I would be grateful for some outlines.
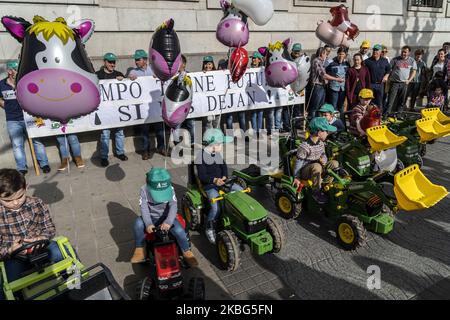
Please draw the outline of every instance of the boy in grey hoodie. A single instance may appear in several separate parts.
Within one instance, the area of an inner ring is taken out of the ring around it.
[[[186,262],[191,266],[197,266],[198,262],[190,249],[190,244],[185,230],[177,219],[177,199],[171,184],[171,177],[168,171],[162,168],[152,168],[147,174],[147,183],[141,187],[140,196],[141,217],[139,217],[135,220],[134,229],[136,247],[131,262],[138,263],[145,261],[145,252],[144,248],[145,240],[145,232],[150,233],[155,231],[156,226],[159,226],[161,230],[168,231],[175,237],[182,251]]]

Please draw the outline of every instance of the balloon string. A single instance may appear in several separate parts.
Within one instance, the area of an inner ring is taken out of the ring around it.
[[[163,133],[165,152],[166,156],[164,158],[164,168],[167,169],[167,158],[168,148],[168,144],[166,140],[166,131],[165,122],[163,119]],[[164,83],[165,82],[161,81],[161,90],[163,97],[164,95]]]

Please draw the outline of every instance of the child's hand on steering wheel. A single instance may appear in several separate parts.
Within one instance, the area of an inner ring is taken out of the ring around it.
[[[22,244],[21,240],[15,240],[11,246],[10,247],[8,251],[9,255],[10,254],[22,246]]]
[[[151,234],[152,233],[155,231],[155,226],[153,225],[148,225],[146,229],[147,233]]]
[[[164,224],[161,224],[160,229],[164,231],[168,231],[171,227],[171,225],[166,223],[162,223]]]
[[[216,178],[213,180],[215,180],[214,184],[216,184],[218,186],[223,186],[225,184],[223,179],[221,178]]]
[[[295,178],[293,183],[296,188],[299,188],[301,184],[301,181],[299,179]]]

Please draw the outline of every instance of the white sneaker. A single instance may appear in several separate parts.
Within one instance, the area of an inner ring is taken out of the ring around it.
[[[216,237],[215,230],[211,228],[209,228],[205,230],[206,236],[209,241],[211,244],[215,244],[216,242]]]

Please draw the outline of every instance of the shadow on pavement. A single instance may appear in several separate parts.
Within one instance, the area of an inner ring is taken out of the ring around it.
[[[107,167],[105,171],[105,176],[108,181],[115,182],[122,181],[126,176],[126,175],[125,171],[121,168],[119,163],[117,163]]]

